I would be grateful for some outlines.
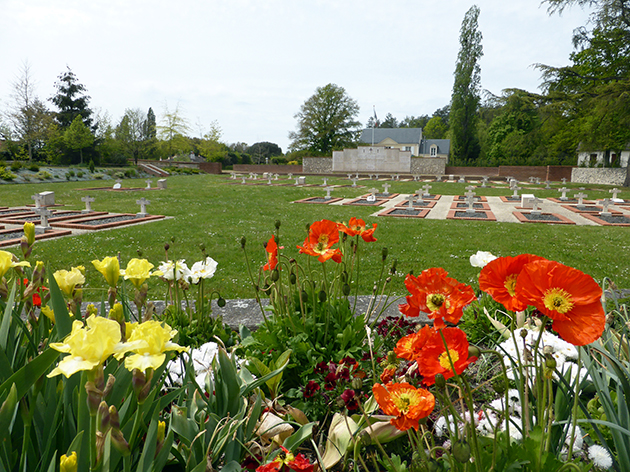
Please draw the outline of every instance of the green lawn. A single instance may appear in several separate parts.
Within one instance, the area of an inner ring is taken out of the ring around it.
[[[135,201],[143,196],[150,200],[149,213],[166,215],[173,218],[147,224],[40,242],[35,245],[34,258],[45,261],[49,271],[82,264],[87,268],[86,299],[100,299],[104,291],[102,278],[91,265],[90,260],[120,253],[124,266],[129,259],[138,256],[138,251],[157,266],[164,258],[164,243],[170,243],[169,258],[185,259],[190,264],[201,259],[200,244],[204,244],[208,253],[220,265],[210,285],[226,298],[253,297],[253,290],[248,278],[240,240],[245,235],[252,266],[256,268],[266,262],[262,244],[273,234],[275,220],[281,220],[281,252],[291,257],[297,256],[296,246],[304,241],[306,224],[323,218],[346,222],[353,216],[363,218],[369,224],[378,223],[377,242],[361,246],[363,253],[360,286],[361,293],[369,293],[379,272],[382,246],[389,249],[388,267],[393,259],[398,259],[398,273],[393,282],[394,291],[404,294],[403,275],[412,270],[416,273],[433,266],[442,266],[458,280],[476,285],[477,269],[470,267],[469,256],[479,250],[486,250],[500,256],[534,253],[590,273],[598,282],[608,276],[621,287],[630,287],[630,228],[614,227],[547,225],[384,218],[368,217],[377,209],[364,207],[294,204],[290,202],[303,198],[326,195],[323,188],[267,185],[242,185],[226,176],[198,175],[169,177],[167,190],[144,192],[110,192],[96,189],[88,193],[97,200],[91,205],[94,210],[135,213],[140,210]],[[94,181],[11,185],[0,185],[0,206],[14,206],[32,203],[31,194],[47,190],[55,191],[57,203],[64,203],[68,209],[83,209],[81,197],[88,194],[86,188],[111,186],[111,182]],[[362,181],[364,188],[335,188],[332,197],[357,197],[373,186],[381,189],[384,182]],[[431,193],[463,195],[466,184],[432,183]],[[570,188],[585,186],[589,199],[610,197],[610,187],[569,184]],[[391,182],[390,192],[411,193],[425,184],[418,182]],[[476,189],[479,195],[511,195],[506,185],[503,189]],[[559,197],[559,184],[551,190],[535,190],[538,197]],[[144,180],[125,180],[124,185],[144,187]],[[329,179],[328,183],[348,185],[348,179]],[[322,184],[322,178],[308,176],[307,183]],[[620,197],[630,199],[630,190],[624,189]]]

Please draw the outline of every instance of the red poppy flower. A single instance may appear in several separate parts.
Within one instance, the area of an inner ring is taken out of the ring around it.
[[[310,226],[308,235],[302,247],[298,246],[299,252],[318,257],[320,263],[332,258],[335,262],[340,263],[342,255],[339,249],[332,249],[332,246],[339,241],[339,233],[337,228],[337,224],[329,220],[322,220],[314,223]]]
[[[366,229],[366,224],[363,220],[354,217],[350,218],[348,226],[342,223],[338,223],[338,230],[350,236],[360,235],[365,242],[374,242],[378,240],[372,235],[377,227],[377,224],[373,224],[371,229]]]
[[[433,330],[428,326],[424,326],[419,332],[408,335],[400,339],[394,349],[394,352],[399,358],[414,361],[420,351],[426,343],[429,338],[433,333]]]
[[[432,268],[423,271],[418,277],[408,274],[404,282],[411,295],[406,297],[407,303],[399,305],[399,309],[404,315],[412,317],[419,316],[420,311],[429,314],[429,318],[434,320],[434,326],[439,329],[445,326],[444,320],[455,324],[460,320],[463,314],[463,308],[475,300],[475,293],[471,287],[447,276],[447,272],[441,268]]]
[[[418,431],[419,425],[419,420],[428,416],[433,410],[435,406],[435,398],[430,392],[424,389],[418,389],[407,383],[391,383],[384,386],[380,384],[374,384],[373,389],[374,397],[384,413],[396,417],[390,420],[391,424],[402,431],[412,428]]]
[[[517,298],[515,290],[516,285],[516,281],[525,264],[538,260],[545,260],[542,257],[529,254],[524,254],[514,257],[500,257],[488,263],[481,271],[479,277],[479,286],[481,290],[491,295],[494,300],[504,305],[507,310],[516,311],[522,311],[527,308],[527,304]]]
[[[267,271],[268,270],[270,271],[275,269],[277,265],[278,261],[278,247],[275,241],[275,237],[273,234],[270,239],[267,243],[265,247],[265,251],[267,252],[267,258],[268,262],[263,266],[263,270]]]
[[[552,328],[566,341],[575,345],[584,345],[589,344],[599,338],[603,332],[605,325],[605,313],[601,304],[602,289],[590,276],[576,269],[564,265],[554,261],[540,260],[525,265],[517,280],[516,287],[516,295],[522,302],[535,307],[544,314],[553,320]]]
[[[306,457],[301,454],[295,456],[282,446],[281,447],[281,451],[272,462],[258,467],[255,472],[276,472],[292,470],[298,472],[313,472],[314,466],[310,463]]]
[[[418,354],[416,358],[419,373],[423,376],[423,384],[432,386],[435,382],[435,375],[441,374],[447,379],[454,376],[453,365],[457,374],[461,374],[469,364],[477,360],[477,357],[469,357],[468,351],[469,345],[465,334],[460,328],[445,328],[441,330],[433,330],[422,349]],[[453,364],[451,367],[451,360]]]

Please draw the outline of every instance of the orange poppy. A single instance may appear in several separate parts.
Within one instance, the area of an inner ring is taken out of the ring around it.
[[[481,271],[479,277],[479,286],[481,290],[491,295],[494,300],[504,305],[507,310],[516,311],[522,311],[527,308],[527,304],[517,298],[515,290],[516,281],[525,264],[538,260],[546,260],[542,257],[530,254],[523,254],[515,257],[500,257],[488,263]]]
[[[381,384],[373,384],[373,391],[374,397],[385,414],[396,417],[390,420],[390,423],[400,430],[405,431],[411,428],[418,430],[419,426],[419,420],[428,416],[433,410],[435,406],[435,398],[428,390],[416,388],[405,382],[400,383],[390,383],[385,386]]]
[[[265,247],[265,251],[267,252],[267,258],[268,262],[263,266],[263,270],[267,271],[268,270],[274,270],[277,265],[278,261],[278,247],[275,241],[275,237],[273,234],[270,239],[267,243]]]
[[[413,361],[422,348],[426,343],[433,331],[429,326],[424,326],[419,332],[408,335],[400,339],[394,349],[394,352],[397,356],[399,358]]]
[[[419,316],[419,312],[429,313],[429,319],[434,319],[434,326],[439,329],[446,326],[444,320],[454,324],[460,321],[463,314],[463,308],[476,299],[473,289],[469,286],[447,276],[447,272],[441,268],[432,268],[423,271],[418,277],[408,274],[405,280],[405,285],[410,293],[406,298],[407,303],[399,305],[400,312],[411,317]]]
[[[421,350],[416,357],[419,372],[423,377],[423,383],[426,385],[434,385],[436,374],[442,374],[445,379],[453,377],[455,373],[460,374],[464,371],[469,364],[477,360],[477,357],[469,357],[468,351],[469,345],[465,332],[458,328],[445,328],[441,330],[432,330],[431,335]]]
[[[377,227],[377,224],[373,224],[371,229],[366,229],[366,224],[363,220],[353,217],[350,218],[348,226],[342,223],[338,223],[338,230],[350,236],[355,236],[360,235],[365,242],[374,242],[378,240],[372,235]]]
[[[575,345],[584,345],[589,344],[599,338],[604,330],[606,317],[601,301],[602,289],[590,276],[576,269],[564,265],[554,261],[541,260],[526,264],[517,279],[516,288],[516,296],[526,304],[534,306],[553,321],[552,328],[566,341]]]
[[[300,454],[295,455],[290,452],[284,447],[280,446],[281,450],[275,458],[270,463],[256,467],[256,472],[282,472],[291,470],[297,472],[313,472],[314,468],[314,465],[310,463],[304,455]]]
[[[322,220],[314,223],[310,226],[308,235],[302,247],[298,246],[299,252],[318,257],[320,263],[332,258],[335,262],[340,263],[342,255],[340,249],[332,249],[332,246],[339,241],[339,234],[336,223],[329,220]]]

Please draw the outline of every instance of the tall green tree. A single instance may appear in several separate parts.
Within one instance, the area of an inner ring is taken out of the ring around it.
[[[245,152],[253,157],[254,161],[258,163],[262,163],[266,162],[266,159],[282,155],[282,149],[276,143],[266,142],[257,142],[247,148]]]
[[[77,115],[71,124],[64,133],[64,139],[67,145],[71,149],[80,151],[80,163],[83,164],[83,149],[84,149],[92,145],[94,141],[94,137],[88,127],[84,124],[80,115]]]
[[[357,142],[361,124],[356,119],[359,113],[359,104],[347,94],[344,88],[333,84],[329,84],[323,87],[318,87],[314,95],[309,98],[301,107],[299,112],[294,116],[297,120],[297,130],[289,133],[290,143],[289,147],[291,151],[298,151],[305,150],[314,154],[329,155],[335,150],[339,150],[353,145]]]
[[[423,137],[427,139],[444,139],[448,130],[448,126],[444,122],[442,118],[438,116],[433,116],[427,123],[423,130]]]
[[[479,156],[480,150],[476,127],[477,121],[477,113],[480,101],[480,80],[481,70],[479,62],[483,54],[482,41],[482,35],[478,28],[479,8],[474,4],[465,15],[460,31],[460,46],[455,71],[450,113],[451,151],[454,163],[465,164],[473,164]]]
[[[139,159],[144,152],[146,146],[145,125],[144,113],[139,109],[126,109],[125,113],[116,129],[116,139],[120,141],[123,150],[126,154],[134,159],[134,163],[137,165]]]
[[[399,128],[424,128],[430,119],[429,115],[421,115],[417,117],[415,116],[407,116],[399,122]]]
[[[186,136],[191,130],[188,120],[184,116],[178,103],[174,110],[169,110],[167,103],[165,105],[160,124],[157,127],[158,138],[161,139],[167,157],[171,157],[178,154],[187,154],[191,149],[190,143]]]
[[[74,121],[76,116],[80,115],[84,124],[88,127],[92,127],[92,111],[89,107],[90,98],[86,93],[86,87],[79,82],[75,75],[68,66],[66,71],[59,76],[55,86],[57,90],[55,95],[49,99],[58,109],[55,115],[55,119],[62,129],[67,129]]]

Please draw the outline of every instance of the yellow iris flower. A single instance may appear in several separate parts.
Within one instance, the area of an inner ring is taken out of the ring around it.
[[[70,297],[73,295],[76,285],[81,285],[85,283],[85,278],[83,272],[84,268],[80,266],[78,267],[73,267],[70,271],[64,270],[56,271],[53,275],[61,291]]]
[[[101,261],[97,260],[93,260],[92,263],[94,266],[105,278],[110,287],[116,287],[117,285],[120,274],[119,262],[117,257],[106,257]]]
[[[17,262],[17,258],[11,253],[6,251],[0,250],[0,278],[3,277],[10,268],[20,266],[31,267],[29,262],[25,261]]]
[[[86,326],[80,321],[74,320],[71,333],[60,343],[52,343],[51,347],[59,352],[71,354],[62,359],[56,368],[47,375],[51,377],[62,374],[68,378],[76,372],[84,370],[91,370],[105,362],[109,356],[121,349],[121,339],[120,326],[116,321],[92,315],[86,321]]]
[[[77,462],[77,455],[74,450],[69,456],[63,455],[60,458],[60,472],[76,472],[78,467]]]
[[[129,261],[125,270],[121,270],[119,274],[124,275],[125,280],[130,280],[139,291],[144,282],[150,277],[156,275],[162,275],[162,273],[158,271],[151,273],[151,269],[155,266],[145,259],[134,258]]]
[[[164,362],[166,357],[165,352],[176,350],[179,352],[188,351],[188,347],[183,347],[170,340],[177,334],[177,330],[172,330],[168,324],[159,322],[154,320],[150,320],[139,324],[134,324],[126,326],[129,337],[122,350],[115,354],[116,359],[122,358],[127,351],[135,353],[125,359],[125,367],[129,370],[138,369],[143,372],[150,368],[155,370],[161,366]]]
[[[24,222],[23,230],[29,246],[33,245],[35,241],[36,232],[35,231],[35,226],[34,224],[30,222],[26,222],[25,224]]]

